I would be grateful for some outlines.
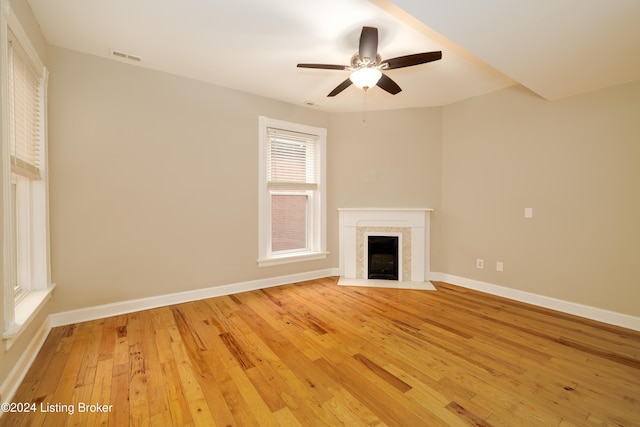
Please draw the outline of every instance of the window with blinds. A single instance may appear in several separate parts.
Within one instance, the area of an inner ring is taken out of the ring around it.
[[[259,261],[263,266],[288,259],[315,256],[325,256],[324,219],[324,152],[326,133],[324,129],[275,120],[262,117],[260,120],[261,166],[260,209],[260,256]]]
[[[25,285],[31,280],[29,272],[30,266],[30,243],[29,222],[31,215],[29,199],[30,190],[29,181],[40,180],[40,119],[42,115],[40,108],[40,77],[12,32],[8,31],[7,49],[8,81],[9,148],[11,171],[12,206],[13,210],[11,217],[12,228],[11,232],[12,250],[15,263],[12,274],[14,285],[14,297],[18,300],[24,295]]]
[[[307,226],[309,219],[309,201],[310,195],[307,191],[317,189],[318,180],[316,162],[317,136],[268,127],[267,162],[267,182],[270,190],[271,206],[271,252],[307,250]]]
[[[1,182],[5,196],[0,202],[5,218],[3,222],[4,247],[3,268],[4,296],[3,300],[4,328],[2,333],[7,349],[49,298],[54,287],[51,282],[50,269],[49,225],[47,195],[46,116],[46,92],[48,73],[37,52],[8,2],[4,2],[0,12],[0,31],[3,35],[0,45],[0,64],[2,69],[0,111],[2,118],[2,177]]]
[[[11,169],[13,173],[32,179],[40,179],[39,158],[40,149],[39,145],[40,137],[39,132],[40,126],[39,119],[41,115],[40,110],[40,78],[29,62],[26,55],[22,50],[19,44],[14,41],[13,33],[9,32],[8,54],[9,76],[9,132]]]

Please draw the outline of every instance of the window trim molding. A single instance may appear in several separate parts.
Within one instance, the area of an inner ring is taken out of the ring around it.
[[[259,165],[258,169],[259,181],[258,226],[258,257],[257,262],[260,267],[321,259],[327,257],[326,243],[326,129],[302,124],[273,119],[263,116],[259,116]],[[271,214],[270,191],[268,186],[266,166],[267,156],[268,128],[277,128],[290,131],[314,135],[318,137],[319,169],[319,178],[317,188],[314,192],[314,205],[310,210],[309,214],[312,218],[313,225],[308,238],[311,243],[310,248],[300,251],[274,254],[270,252],[271,240]]]
[[[41,153],[41,179],[32,183],[29,190],[29,201],[32,207],[31,226],[29,231],[30,237],[37,236],[36,240],[31,242],[32,261],[40,268],[32,269],[30,286],[19,301],[15,299],[12,278],[16,270],[15,261],[10,239],[4,239],[2,256],[4,289],[2,298],[3,312],[2,337],[6,349],[10,348],[12,344],[35,318],[44,305],[50,298],[55,285],[51,281],[50,263],[47,158],[47,96],[48,72],[10,5],[6,0],[1,6],[0,15],[0,55],[1,114],[2,130],[0,142],[2,166],[2,176],[3,196],[1,201],[4,214],[2,225],[4,232],[14,232],[12,222],[11,178],[9,120],[8,108],[9,103],[8,72],[8,38],[9,29],[40,79],[40,103],[41,119],[40,123]]]

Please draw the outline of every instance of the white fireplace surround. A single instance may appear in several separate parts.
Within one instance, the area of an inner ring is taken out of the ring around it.
[[[409,289],[435,290],[429,281],[430,275],[429,257],[430,253],[430,214],[433,209],[423,208],[340,208],[339,213],[339,256],[340,278],[337,284],[352,286],[370,286]],[[399,280],[372,280],[367,278],[368,246],[367,241],[369,236],[398,236]]]

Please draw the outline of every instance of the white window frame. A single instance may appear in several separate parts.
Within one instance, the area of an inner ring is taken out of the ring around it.
[[[0,81],[2,133],[0,139],[2,168],[2,209],[4,214],[2,224],[4,237],[2,258],[4,290],[2,301],[3,307],[3,318],[2,337],[6,350],[10,347],[35,317],[50,297],[55,285],[51,283],[50,264],[47,162],[47,102],[46,91],[48,80],[48,72],[8,3],[4,1],[0,13]],[[11,172],[9,96],[9,54],[8,41],[9,31],[13,34],[14,42],[18,43],[39,78],[40,103],[39,108],[40,161],[39,166],[41,179],[17,183],[15,204],[12,197],[11,188],[12,183]],[[21,280],[17,295],[14,287],[15,279],[19,275]],[[14,235],[23,243],[17,247],[13,243]],[[20,258],[16,252],[20,250]]]
[[[259,243],[258,266],[268,266],[296,262],[323,259],[327,257],[326,244],[326,129],[259,116],[259,186],[258,237]],[[292,132],[300,132],[318,137],[317,168],[319,174],[317,188],[313,190],[291,189],[284,188],[270,189],[267,182],[267,161],[268,131],[269,127]],[[271,209],[271,194],[288,193],[304,194],[308,195],[307,226],[307,247],[301,250],[272,252]]]

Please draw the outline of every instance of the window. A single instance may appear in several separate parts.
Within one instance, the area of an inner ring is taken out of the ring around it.
[[[259,193],[259,256],[258,263],[262,266],[324,258],[326,257],[325,217],[325,165],[326,129],[259,117],[260,142]]]
[[[2,123],[7,125],[3,127],[1,138],[2,146],[3,230],[5,236],[3,249],[4,313],[4,325],[3,338],[9,343],[19,334],[50,295],[51,289],[49,267],[47,184],[46,175],[46,91],[47,71],[9,6],[5,5],[2,11],[0,29],[2,36],[1,56],[0,61],[2,68]]]

